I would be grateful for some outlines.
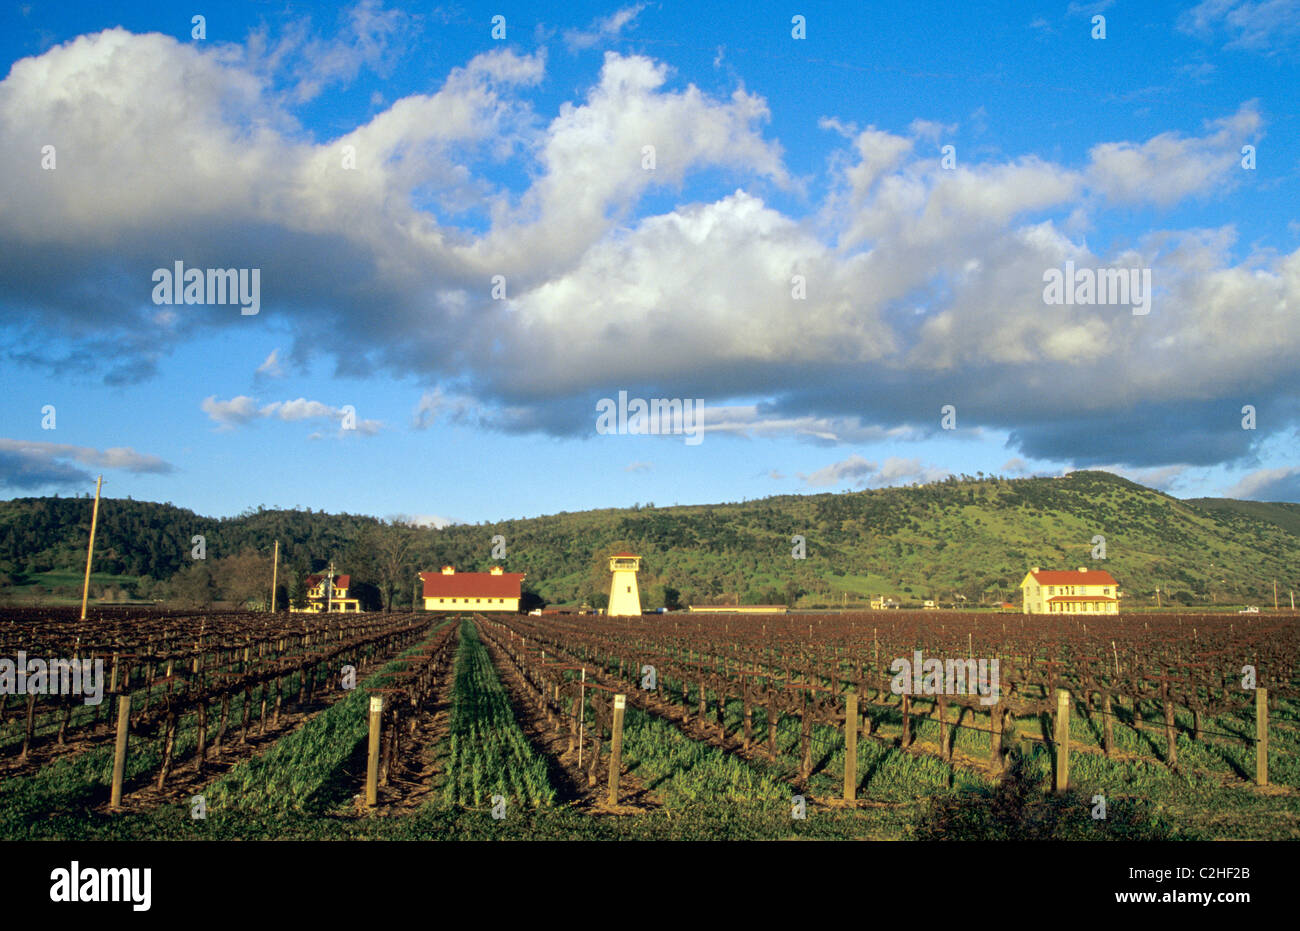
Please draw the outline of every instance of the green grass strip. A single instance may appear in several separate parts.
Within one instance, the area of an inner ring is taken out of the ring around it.
[[[449,757],[442,797],[447,804],[482,805],[499,795],[512,802],[535,806],[549,806],[554,802],[556,793],[549,780],[546,762],[533,749],[517,724],[508,696],[472,623],[467,620],[462,623],[460,644],[456,659],[450,715]]]

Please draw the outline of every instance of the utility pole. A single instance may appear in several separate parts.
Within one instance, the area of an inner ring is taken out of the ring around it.
[[[327,608],[326,614],[331,613],[332,609],[332,596],[334,572],[334,565],[331,559],[328,570],[328,574],[326,580]]]
[[[83,597],[81,605],[80,618],[83,622],[86,618],[89,585],[93,558],[93,553],[97,522],[97,516],[99,507],[102,484],[102,474],[97,479],[96,494],[93,507],[87,559],[83,588]]]
[[[1275,579],[1273,580],[1274,598],[1274,605],[1275,613],[1278,609],[1278,603],[1277,580]]]
[[[1161,607],[1160,600],[1160,589],[1157,585],[1155,591],[1157,599],[1157,607],[1159,608]]]
[[[413,596],[412,609],[413,611],[418,610],[418,600],[420,581],[418,574],[413,589]]]
[[[273,575],[271,591],[271,605],[270,609],[271,613],[275,613],[276,609],[278,570],[278,541],[276,539],[273,560]]]

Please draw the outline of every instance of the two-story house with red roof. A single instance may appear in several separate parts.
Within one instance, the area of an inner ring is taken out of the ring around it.
[[[310,575],[305,580],[307,603],[302,607],[289,609],[295,613],[357,613],[361,612],[359,599],[349,596],[351,576],[339,574],[330,579],[325,575]]]

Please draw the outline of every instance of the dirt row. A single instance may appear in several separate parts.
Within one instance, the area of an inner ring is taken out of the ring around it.
[[[350,694],[349,690],[337,688],[327,692],[317,687],[304,707],[287,701],[282,704],[278,724],[273,724],[273,701],[268,705],[264,730],[261,725],[260,707],[256,700],[252,706],[247,734],[241,743],[240,722],[232,715],[219,754],[214,744],[217,720],[209,718],[209,750],[202,772],[197,771],[195,757],[186,758],[172,769],[163,788],[157,789],[157,772],[145,773],[123,783],[122,811],[146,811],[170,804],[187,804],[208,785],[218,781],[237,765],[258,755],[305,725],[308,720],[327,710]],[[357,682],[394,658],[388,655],[357,665]],[[100,806],[107,812],[107,789]],[[111,733],[104,739],[111,744],[114,738]]]
[[[713,717],[715,705],[711,703],[705,720],[701,720],[694,705],[688,707],[663,697],[663,692],[638,689],[623,681],[609,679],[593,668],[588,668],[588,679],[627,695],[629,704],[666,721],[688,738],[709,744],[759,767],[769,769],[777,763],[768,747],[765,727],[760,735],[758,728],[747,747],[739,731],[723,732]],[[899,738],[861,732],[861,739],[888,743],[909,754],[920,756],[939,756],[939,747],[932,742],[916,739],[906,748],[899,747]],[[796,790],[819,803],[838,807],[845,804],[839,796],[814,798],[806,781],[798,778],[797,774],[788,774],[781,777]],[[954,748],[950,761],[953,766],[987,774],[987,760],[972,757]],[[547,651],[566,663],[578,665],[581,661],[551,645]],[[858,798],[857,806],[867,807],[872,803]],[[820,772],[815,764],[810,776]],[[563,744],[568,739],[562,736],[556,739]]]
[[[549,762],[551,784],[557,789],[557,799],[592,814],[635,814],[659,808],[662,803],[624,763],[620,770],[619,785],[619,804],[611,806],[608,801],[608,789],[604,778],[598,778],[595,786],[589,785],[586,757],[580,769],[577,749],[570,751],[567,730],[559,730],[548,721],[531,687],[510,661],[487,636],[481,636],[500,680],[506,689],[518,724],[533,747]],[[608,772],[608,764],[602,764],[598,771],[603,775]]]

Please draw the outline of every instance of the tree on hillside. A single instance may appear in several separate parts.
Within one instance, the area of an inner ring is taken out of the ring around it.
[[[206,560],[194,560],[174,575],[168,586],[168,600],[182,606],[190,608],[209,608],[217,598],[219,592],[211,570]]]
[[[297,561],[290,572],[291,580],[289,587],[289,597],[291,606],[295,608],[305,607],[307,603],[307,589],[306,578],[310,574],[308,564],[304,561]]]
[[[385,611],[391,611],[395,592],[399,585],[405,585],[414,573],[414,563],[412,559],[412,546],[415,538],[411,530],[397,523],[374,526],[363,537],[383,600]]]
[[[268,604],[271,576],[271,559],[250,550],[245,550],[237,554],[214,560],[212,564],[212,577],[222,599],[240,608],[263,607]]]

